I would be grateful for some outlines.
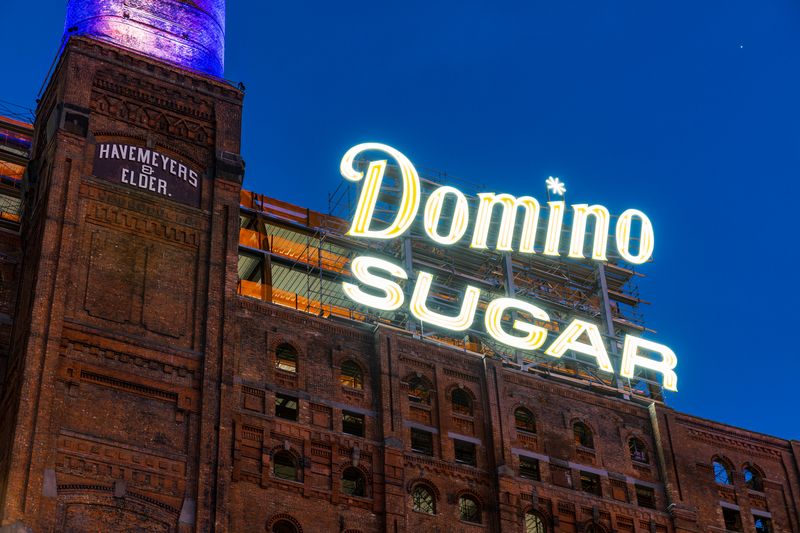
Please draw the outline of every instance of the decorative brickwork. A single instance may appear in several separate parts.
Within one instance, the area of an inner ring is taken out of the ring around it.
[[[754,533],[754,516],[769,519],[775,532],[800,531],[800,445],[678,413],[664,405],[540,372],[523,372],[503,362],[387,327],[311,315],[237,294],[238,223],[242,165],[238,157],[242,93],[229,85],[89,38],[71,39],[39,107],[22,232],[0,238],[0,315],[0,355],[8,355],[0,408],[0,527],[23,524],[33,531],[206,532],[524,532],[723,532],[723,506],[739,513],[745,532]],[[118,139],[155,149],[202,168],[200,205],[197,209],[93,174],[95,144]],[[724,457],[731,470],[731,483],[715,483],[712,458]]]

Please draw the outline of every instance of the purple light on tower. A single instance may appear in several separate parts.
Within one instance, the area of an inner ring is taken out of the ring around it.
[[[106,40],[191,70],[222,77],[224,68],[225,0],[68,0],[65,35],[86,35]]]

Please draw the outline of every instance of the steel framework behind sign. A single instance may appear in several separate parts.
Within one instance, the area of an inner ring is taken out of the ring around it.
[[[662,400],[661,385],[654,375],[642,370],[636,380],[620,382],[613,375],[599,372],[593,364],[578,354],[569,354],[558,361],[539,353],[522,353],[500,344],[476,328],[459,335],[423,325],[405,311],[384,312],[359,306],[347,298],[341,290],[341,282],[351,280],[348,264],[352,258],[365,252],[404,265],[407,271],[426,270],[436,277],[429,306],[444,314],[457,314],[463,290],[467,284],[481,288],[480,314],[490,299],[501,296],[512,296],[531,301],[545,308],[560,330],[572,316],[603,324],[605,341],[613,361],[619,358],[624,333],[642,334],[650,331],[644,325],[640,305],[647,303],[640,299],[636,280],[641,274],[617,257],[604,263],[560,257],[472,249],[460,245],[444,247],[431,242],[417,223],[402,239],[366,242],[345,236],[354,207],[355,185],[344,181],[335,192],[329,195],[329,211],[326,215],[246,191],[242,193],[240,243],[240,293],[287,306],[316,315],[398,327],[426,339],[504,360],[505,364],[523,371],[550,374],[599,386]],[[375,215],[376,220],[391,218],[399,193],[397,170],[389,167]],[[446,175],[427,172],[422,178],[423,199],[442,182],[459,184],[473,207],[477,202],[476,187]]]

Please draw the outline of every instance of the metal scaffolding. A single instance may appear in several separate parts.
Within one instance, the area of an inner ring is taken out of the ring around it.
[[[322,214],[247,191],[242,191],[240,243],[240,293],[327,318],[387,324],[424,338],[503,360],[504,365],[523,371],[557,376],[662,401],[661,385],[654,376],[642,370],[635,380],[621,380],[600,371],[588,360],[572,352],[557,360],[537,352],[521,353],[499,343],[476,327],[458,335],[420,323],[403,308],[393,312],[383,312],[360,306],[345,296],[340,284],[351,279],[349,260],[366,253],[403,265],[409,273],[423,270],[435,276],[427,306],[445,315],[458,315],[464,290],[468,284],[482,289],[476,325],[490,300],[510,295],[534,303],[546,310],[553,321],[545,326],[557,332],[573,318],[582,318],[601,325],[612,362],[622,352],[622,337],[627,333],[642,334],[647,332],[640,309],[642,303],[636,282],[641,275],[619,257],[610,256],[607,262],[498,251],[490,249],[477,250],[462,244],[439,246],[426,237],[418,221],[400,240],[360,240],[345,236],[358,198],[355,184],[343,181],[329,197],[329,213]],[[397,168],[388,167],[374,217],[377,222],[391,220],[399,203],[400,187]],[[472,213],[477,207],[477,187],[443,174],[425,172],[421,177],[424,203],[430,192],[444,182],[457,185],[467,196]],[[446,207],[441,220],[450,216]],[[587,242],[593,236],[587,230]]]

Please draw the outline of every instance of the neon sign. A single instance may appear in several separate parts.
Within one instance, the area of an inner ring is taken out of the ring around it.
[[[410,160],[398,150],[380,143],[362,143],[345,152],[340,165],[341,175],[352,182],[364,181],[348,235],[355,238],[390,239],[401,237],[412,226],[420,208],[422,193],[419,175]],[[549,201],[547,224],[543,243],[537,243],[539,218],[542,210],[540,203],[533,197],[487,192],[478,194],[478,205],[469,247],[477,250],[488,249],[492,215],[498,206],[502,211],[495,246],[497,251],[536,254],[537,244],[543,255],[560,257],[561,238],[566,206],[565,201]],[[516,298],[504,297],[489,302],[484,313],[484,329],[493,339],[509,347],[525,351],[539,350],[547,344],[548,329],[539,324],[552,322],[547,312],[534,304]],[[405,294],[398,282],[409,280],[409,274],[403,267],[377,257],[358,256],[351,261],[351,271],[355,279],[371,291],[365,291],[355,283],[343,282],[344,294],[357,303],[384,311],[398,310],[405,302]],[[470,207],[465,195],[455,187],[441,186],[430,193],[423,209],[423,229],[432,241],[447,246],[461,242],[469,229]],[[433,280],[432,274],[420,270],[417,274],[409,304],[410,313],[420,321],[449,331],[464,331],[473,327],[481,293],[481,288],[468,285],[463,293],[459,313],[453,317],[433,311],[427,304]],[[619,372],[622,377],[633,378],[637,367],[661,373],[663,388],[677,392],[677,355],[664,345],[626,333]],[[557,359],[572,351],[594,360],[602,372],[615,373],[598,325],[576,318],[569,323],[543,351],[544,355]],[[574,204],[567,257],[585,260],[586,230],[590,217],[595,220],[589,260],[606,262],[611,218],[608,209],[600,205]],[[617,254],[630,263],[641,264],[652,258],[655,240],[652,223],[644,213],[635,209],[627,209],[617,219],[614,235]],[[382,152],[392,157],[398,165],[402,192],[394,219],[380,228],[373,228],[373,221],[388,160],[370,161],[366,173],[355,169],[355,159],[365,151]],[[452,200],[452,214],[443,220],[444,205],[448,198]],[[548,185],[563,193],[565,189],[557,179],[549,178]],[[502,320],[509,312],[514,318],[510,328]],[[517,250],[513,247],[516,227],[520,227]],[[517,212],[521,209],[524,213],[522,223],[518,225]],[[630,244],[638,239],[636,252]],[[634,240],[634,227],[638,228],[638,238]],[[530,316],[530,321],[522,320],[523,315]],[[450,226],[442,231],[443,223]]]

